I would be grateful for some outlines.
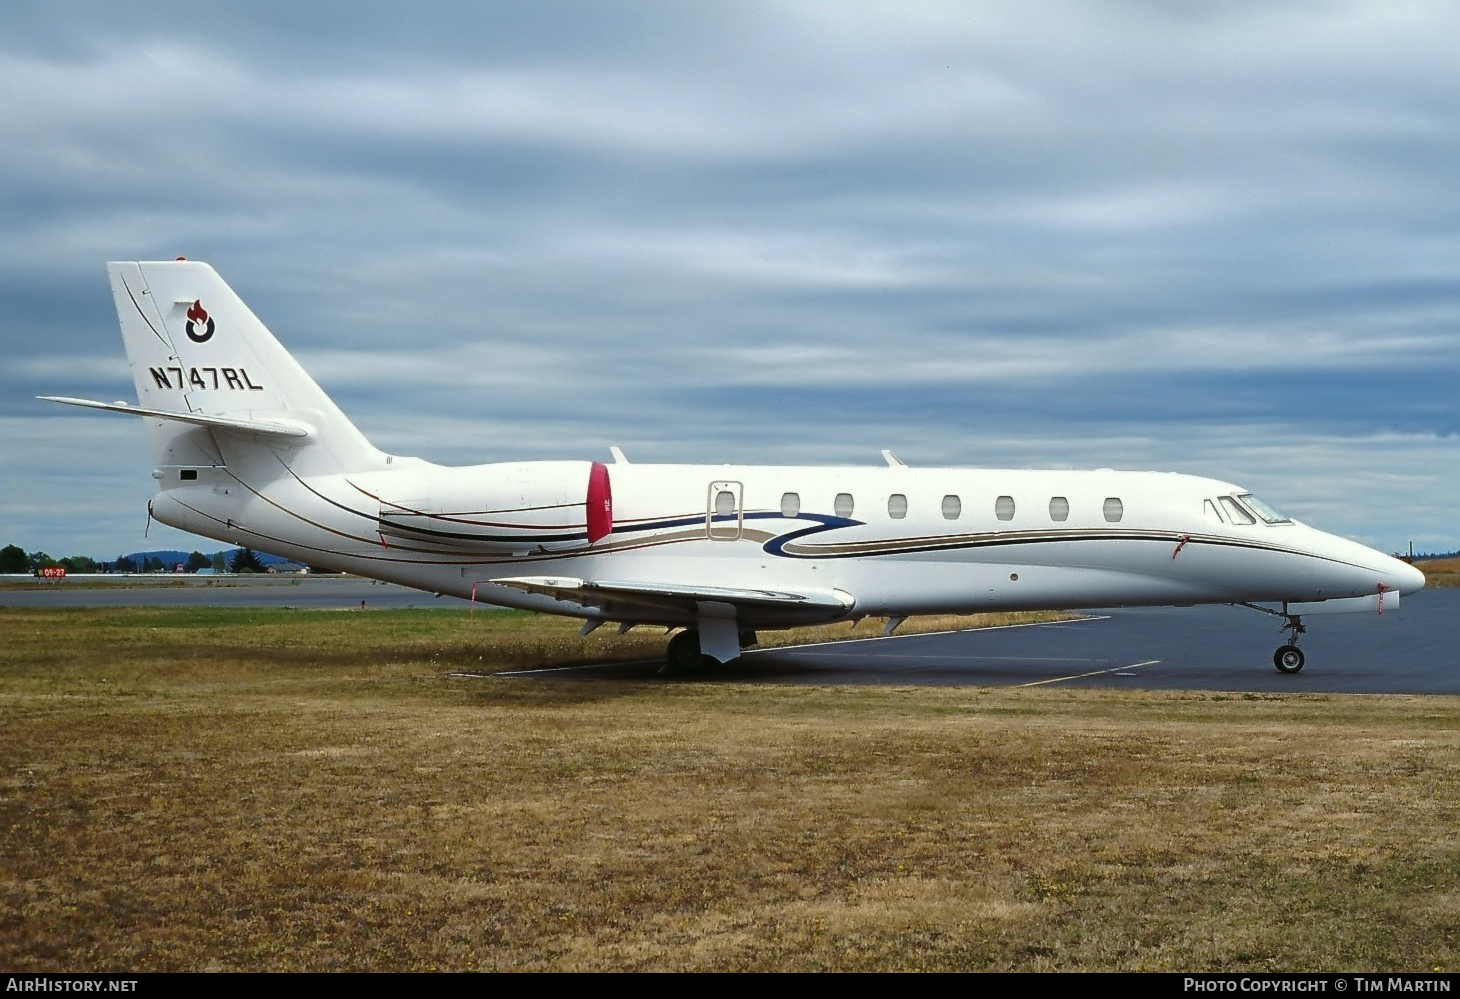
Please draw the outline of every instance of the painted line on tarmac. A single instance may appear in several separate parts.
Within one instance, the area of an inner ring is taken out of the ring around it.
[[[848,638],[781,646],[754,647],[745,650],[745,654],[775,652],[834,646],[961,634],[973,634],[1006,630],[1070,625],[1110,619],[1111,615],[1091,615],[1057,621],[1028,622],[995,626],[977,627],[930,632],[909,632],[904,634],[878,635],[859,638]]]
[[[454,673],[447,676],[482,678],[496,676],[530,676],[548,673],[651,665],[661,660],[641,660],[635,661],[589,664],[561,667],[507,671],[503,671],[492,673]]]
[[[836,652],[816,653],[816,659],[831,659],[836,658],[865,660],[888,659],[899,661],[928,660],[962,662],[997,662],[1042,663],[1087,663],[1100,660],[1087,657],[990,656],[944,655],[912,655],[891,653],[883,654],[863,654]],[[768,654],[785,650],[777,648],[769,648],[755,651],[762,654]],[[797,647],[803,650],[809,647]]]
[[[1162,660],[1151,660],[1143,662],[1131,664],[1069,676],[1059,677],[1019,684],[1018,687],[1030,687],[1055,683],[1101,675],[1158,664]]]

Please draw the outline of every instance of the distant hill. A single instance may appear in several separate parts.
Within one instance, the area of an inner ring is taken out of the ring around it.
[[[118,557],[118,561],[122,558],[127,558],[139,565],[143,564],[147,559],[156,558],[169,568],[180,562],[186,562],[190,552],[171,550],[154,551],[134,553]]]
[[[124,556],[140,566],[146,559],[158,558],[164,566],[170,568],[180,563],[186,563],[190,552],[177,550],[158,550],[132,553]],[[291,560],[254,550],[261,564],[268,565],[291,563]],[[230,548],[222,551],[226,562],[230,560],[237,548]],[[211,560],[219,553],[215,552],[202,552]]]

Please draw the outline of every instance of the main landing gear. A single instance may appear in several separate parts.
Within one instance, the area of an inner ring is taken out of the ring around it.
[[[1281,612],[1249,603],[1244,603],[1240,605],[1268,614],[1284,618],[1285,622],[1281,630],[1289,632],[1288,641],[1273,653],[1273,663],[1277,670],[1286,674],[1295,674],[1301,671],[1305,663],[1305,656],[1298,644],[1300,636],[1306,632],[1306,627],[1302,624],[1300,616],[1288,613],[1286,601]]]
[[[687,674],[702,672],[722,665],[718,658],[702,653],[699,629],[687,628],[675,634],[669,641],[666,651],[666,666],[660,671]],[[741,628],[737,633],[738,644],[740,649],[756,645],[758,640],[755,630]]]
[[[696,629],[686,629],[674,635],[669,641],[666,653],[667,664],[665,670],[682,673],[694,673],[715,664],[715,660],[701,653],[699,634]]]

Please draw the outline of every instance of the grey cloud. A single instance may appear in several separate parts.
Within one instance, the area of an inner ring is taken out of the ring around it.
[[[0,416],[29,437],[5,445],[4,526],[89,537],[110,500],[126,506],[150,487],[146,466],[85,453],[83,426],[136,434],[126,421],[37,415],[36,393],[129,394],[101,264],[107,258],[190,256],[211,261],[382,446],[451,461],[577,454],[621,443],[651,460],[868,461],[889,444],[929,462],[1181,467],[1245,481],[1289,505],[1311,501],[1316,522],[1371,539],[1456,538],[1444,500],[1455,489],[1454,410],[1437,387],[1457,373],[1460,213],[1451,192],[1460,143],[1453,44],[1460,18],[1451,5],[1089,4],[489,4],[482,7],[270,4],[235,7],[23,3],[0,40],[0,266]]]

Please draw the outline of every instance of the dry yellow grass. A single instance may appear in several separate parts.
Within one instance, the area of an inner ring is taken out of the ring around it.
[[[520,614],[114,611],[0,611],[0,966],[11,970],[376,969],[901,969],[1424,970],[1455,967],[1460,908],[1456,788],[1460,786],[1460,699],[951,688],[828,688],[680,682],[574,682],[452,678],[450,672],[569,656],[557,623]]]
[[[1448,558],[1444,559],[1426,559],[1416,560],[1415,566],[1426,574],[1426,586],[1436,586],[1443,587],[1460,586],[1460,558]]]

